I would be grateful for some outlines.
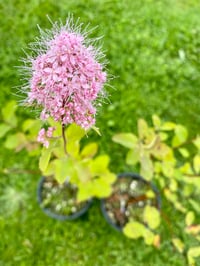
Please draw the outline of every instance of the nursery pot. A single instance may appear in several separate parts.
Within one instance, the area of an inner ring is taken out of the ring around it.
[[[101,199],[101,209],[104,216],[107,222],[115,229],[121,232],[123,228],[129,220],[130,218],[141,222],[144,207],[147,205],[155,206],[159,211],[161,207],[161,200],[160,195],[155,185],[147,181],[139,175],[135,173],[120,173],[117,180],[113,186],[113,191],[112,195],[107,198]],[[151,193],[152,197],[146,197],[147,191]]]
[[[76,200],[77,189],[74,185],[67,182],[63,184],[58,184],[55,180],[51,178],[41,177],[41,178],[38,184],[37,193],[37,199],[40,206],[44,213],[50,217],[61,221],[68,220],[72,220],[76,219],[85,214],[88,210],[92,203],[92,199],[82,202],[78,203]]]

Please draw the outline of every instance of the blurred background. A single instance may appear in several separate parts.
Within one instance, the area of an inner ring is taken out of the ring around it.
[[[52,28],[47,15],[54,21],[61,19],[64,23],[69,13],[74,15],[75,20],[80,17],[80,21],[91,28],[98,26],[92,33],[91,37],[103,36],[101,44],[108,60],[107,71],[113,77],[106,89],[109,96],[105,103],[99,109],[97,123],[102,135],[98,140],[101,153],[108,152],[112,154],[111,167],[115,172],[121,172],[127,170],[123,163],[124,153],[111,139],[113,134],[122,131],[136,131],[136,120],[141,117],[149,120],[153,114],[158,114],[162,119],[184,124],[189,130],[191,137],[199,132],[200,110],[199,100],[200,96],[200,2],[196,0],[92,0],[85,1],[81,0],[29,0],[0,0],[0,108],[2,109],[9,100],[20,100],[20,94],[16,87],[20,87],[23,83],[16,67],[22,65],[21,58],[25,56],[23,49],[27,49],[29,43],[34,41],[39,34],[37,23],[42,28]],[[25,150],[16,155],[13,151],[3,148],[4,139],[0,139],[0,150],[0,247],[0,266],[29,266],[33,265],[42,266],[50,265],[55,266],[102,266],[113,265],[120,266],[187,265],[183,256],[174,253],[168,239],[168,230],[163,227],[163,236],[166,237],[159,250],[147,246],[141,241],[132,241],[110,228],[101,215],[98,201],[95,201],[87,216],[74,222],[59,222],[45,216],[41,211],[36,201],[36,188],[40,175],[37,169],[37,159],[27,157]],[[17,111],[19,122],[29,117],[34,117],[34,113],[20,106]],[[4,170],[13,168],[19,171]],[[25,172],[18,169],[27,169]]]

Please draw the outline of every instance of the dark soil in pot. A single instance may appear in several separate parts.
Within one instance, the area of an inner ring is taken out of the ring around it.
[[[147,205],[155,206],[156,208],[160,209],[160,197],[158,192],[155,186],[145,180],[137,174],[131,173],[124,173],[118,175],[118,179],[113,186],[113,192],[111,196],[101,201],[101,208],[104,215],[106,219],[114,228],[118,230],[122,230],[122,229],[128,221],[142,221],[144,207]]]
[[[37,193],[38,201],[43,211],[49,216],[58,220],[72,220],[77,218],[84,214],[87,211],[91,204],[91,200],[82,202],[77,202],[77,187],[74,185],[67,182],[63,184],[58,184],[54,179],[50,178],[42,177],[38,185],[38,189]]]

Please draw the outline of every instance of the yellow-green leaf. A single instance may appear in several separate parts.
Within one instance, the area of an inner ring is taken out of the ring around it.
[[[187,226],[188,226],[192,225],[195,219],[195,215],[193,211],[189,211],[189,213],[188,211],[185,218],[185,222]]]
[[[185,246],[183,242],[178,238],[173,238],[172,241],[173,244],[178,251],[178,252],[183,253]]]
[[[45,172],[48,166],[51,155],[52,150],[49,147],[48,149],[44,147],[43,147],[39,161],[39,169],[43,172]]]
[[[75,124],[71,124],[66,130],[66,134],[67,142],[74,141],[79,141],[81,140],[83,136],[85,136],[86,131],[82,128],[79,126]]]
[[[17,118],[15,114],[16,108],[17,110],[17,105],[16,101],[12,100],[13,101],[9,101],[2,109],[2,114],[4,121],[8,122],[10,125],[15,126],[17,125]]]
[[[54,160],[55,172],[55,178],[60,184],[64,183],[66,179],[71,179],[71,175],[72,177],[74,174],[74,168],[73,161],[68,158],[61,158],[63,159],[58,159]]]
[[[151,245],[155,242],[154,241],[155,236],[153,232],[147,228],[146,227],[146,231],[145,229],[143,235],[145,243],[145,244],[150,245]]]
[[[180,148],[178,149],[180,153],[183,157],[188,158],[190,155],[189,151],[185,148]]]
[[[152,229],[156,229],[160,224],[160,213],[156,208],[152,206],[146,205],[144,209],[144,213],[143,215],[145,223],[147,223],[148,226]]]
[[[130,149],[136,148],[135,147],[138,141],[137,137],[134,134],[130,133],[121,133],[119,134],[115,134],[117,135],[113,136],[112,140],[117,143],[121,144],[121,145]]]
[[[90,166],[90,170],[93,175],[98,175],[96,176],[107,173],[108,171],[108,167],[110,159],[109,156],[105,155],[101,155],[95,158],[95,159],[91,161]]]
[[[193,140],[194,145],[196,146],[199,151],[200,149],[200,136],[197,136],[195,140]]]
[[[140,156],[139,152],[137,147],[134,148],[136,149],[130,149],[127,154],[126,159],[126,163],[129,165],[134,165],[139,162]]]
[[[136,239],[142,237],[146,228],[143,224],[142,224],[138,222],[135,221],[127,223],[123,229],[124,234],[128,237],[134,239]]]
[[[4,123],[3,123],[1,124],[0,125],[0,138],[1,138],[6,135],[6,134],[12,127],[11,126]]]
[[[161,124],[161,121],[159,117],[158,117],[155,113],[152,117],[153,124],[155,128],[160,128]]]
[[[153,167],[153,163],[151,159],[150,158],[149,154],[147,152],[145,155],[145,153],[141,156],[140,160],[141,164],[140,175],[146,179],[147,180],[151,180],[153,176],[153,171],[154,171]]]
[[[188,250],[187,255],[189,266],[193,266],[195,265],[195,261],[194,258],[200,257],[200,246],[195,246],[197,247],[192,247]]]
[[[175,129],[176,125],[175,123],[171,122],[167,122],[163,123],[163,124],[161,128],[163,131],[170,131]]]
[[[200,172],[200,155],[197,154],[197,156],[196,154],[193,160],[193,165],[194,169],[197,174]]]
[[[98,146],[97,143],[93,142],[94,143],[90,143],[83,148],[81,152],[81,157],[84,158],[89,158],[87,157],[91,158],[96,154],[98,150]]]
[[[174,133],[175,133],[175,135],[172,140],[172,146],[175,147],[176,147],[184,143],[185,142],[186,142],[188,136],[188,132],[186,128],[184,126],[180,125],[176,125]]]

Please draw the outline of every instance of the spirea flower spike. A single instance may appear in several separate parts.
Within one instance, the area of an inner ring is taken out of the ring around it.
[[[39,28],[40,32],[40,37],[35,44],[31,46],[35,55],[27,58],[26,63],[26,67],[30,76],[27,86],[25,86],[27,95],[26,104],[37,106],[41,108],[41,112],[40,116],[42,120],[46,120],[50,115],[55,121],[59,121],[64,125],[75,123],[83,128],[87,129],[94,125],[95,121],[96,107],[96,102],[98,98],[104,96],[104,92],[103,88],[107,78],[104,68],[105,64],[100,62],[103,57],[103,53],[99,49],[94,46],[94,40],[90,40],[86,31],[82,31],[82,24],[74,23],[73,19],[70,15],[65,24],[54,23],[52,29],[44,31]]]

